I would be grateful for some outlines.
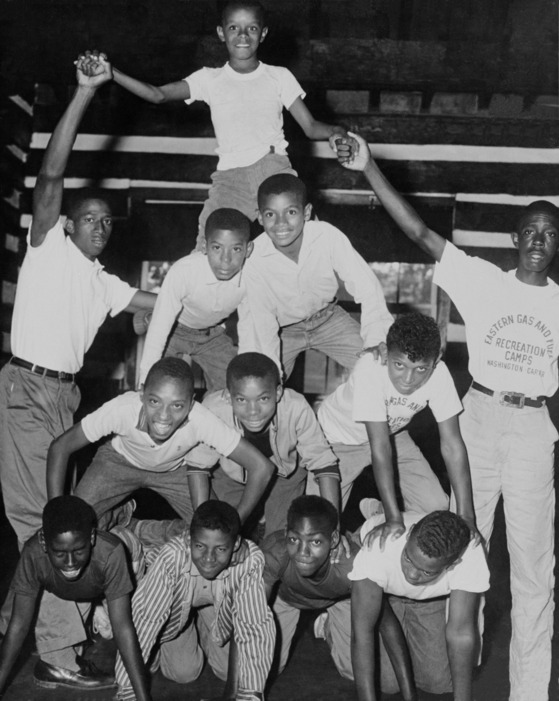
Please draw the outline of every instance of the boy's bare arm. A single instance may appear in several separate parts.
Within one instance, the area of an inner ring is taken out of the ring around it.
[[[228,457],[238,463],[246,470],[247,478],[242,497],[237,507],[238,512],[242,522],[244,523],[251,513],[262,496],[268,484],[276,469],[275,465],[261,454],[256,448],[243,438],[241,438],[237,446]]]
[[[313,116],[305,104],[301,97],[298,97],[289,108],[289,111],[300,126],[307,137],[313,140],[329,139],[332,137],[343,137],[347,135],[347,131],[344,127],[337,125],[330,125],[317,120]]]
[[[132,313],[143,310],[153,310],[157,299],[157,294],[142,290],[138,290],[132,298],[128,306],[123,310]]]
[[[36,599],[34,602],[31,598],[16,593],[15,596],[10,621],[0,649],[0,696],[6,682],[30,629],[35,610]]]
[[[415,684],[411,659],[407,643],[402,628],[387,599],[383,597],[382,613],[379,622],[379,631],[395,673],[403,699],[407,701],[418,701],[418,696]]]
[[[384,207],[396,223],[409,238],[416,243],[426,252],[440,262],[446,242],[444,238],[428,228],[413,208],[395,189],[383,175],[372,157],[366,142],[361,136],[348,132],[352,142],[347,146],[341,141],[337,141],[338,159],[343,166],[351,170],[362,171]],[[355,149],[354,143],[358,148],[357,153],[348,156],[348,149]]]
[[[153,701],[149,688],[149,679],[143,659],[135,628],[133,624],[129,594],[108,602],[109,617],[113,631],[116,644],[134,690],[137,701]]]
[[[63,495],[68,462],[71,455],[76,451],[90,444],[90,442],[85,435],[80,422],[54,440],[50,445],[47,457],[47,495],[49,500],[55,497]]]
[[[456,501],[457,514],[465,520],[469,527],[472,535],[478,544],[481,540],[481,535],[477,529],[473,501],[470,468],[466,450],[459,427],[458,417],[454,416],[438,424],[440,439],[441,453],[444,459],[453,493]]]
[[[376,485],[379,491],[385,514],[386,520],[382,527],[379,526],[380,546],[383,550],[387,537],[395,539],[401,536],[405,530],[403,519],[397,501],[394,474],[392,450],[388,422],[365,422],[368,437],[371,449],[372,464]]]
[[[383,591],[377,584],[367,579],[353,582],[351,600],[351,656],[358,701],[376,701],[375,682],[375,627],[380,615],[382,605]]]
[[[39,246],[43,241],[47,233],[55,224],[60,216],[64,183],[64,174],[80,123],[97,89],[110,79],[102,69],[93,70],[91,75],[86,75],[78,61],[76,73],[78,85],[70,102],[52,134],[43,159],[33,194],[33,217],[30,234],[31,246]]]
[[[195,510],[203,503],[209,500],[210,496],[210,481],[208,472],[191,472],[187,470],[187,476],[188,484],[193,510]]]
[[[454,701],[472,701],[472,675],[476,650],[477,638],[476,629],[478,594],[459,590],[452,590],[450,596],[449,614],[446,629],[446,640],[454,693]]]
[[[108,59],[107,55],[96,50],[92,51],[88,50],[79,56],[79,59],[87,60],[89,62],[97,62],[104,66],[114,81],[135,95],[145,100],[155,104],[160,104],[173,101],[183,101],[190,98],[190,89],[187,81],[175,81],[171,83],[160,86],[156,86],[129,76],[112,66]]]

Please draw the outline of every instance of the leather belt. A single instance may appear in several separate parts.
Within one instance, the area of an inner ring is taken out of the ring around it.
[[[496,398],[501,405],[522,409],[525,406],[539,408],[545,404],[546,396],[540,396],[535,398],[531,398],[519,392],[507,391],[494,391],[474,381],[473,380],[471,387],[476,390],[482,393]]]
[[[35,374],[45,377],[54,378],[64,382],[74,382],[75,375],[73,374],[60,371],[56,371],[45,368],[24,360],[17,357],[12,357],[9,362],[10,364],[21,367],[30,371]]]

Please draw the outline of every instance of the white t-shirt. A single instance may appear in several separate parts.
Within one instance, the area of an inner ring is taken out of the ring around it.
[[[354,561],[353,569],[347,577],[354,581],[368,579],[379,585],[385,593],[417,600],[423,600],[447,595],[454,590],[478,593],[486,591],[489,587],[489,571],[482,545],[475,546],[471,540],[459,563],[444,571],[436,580],[424,585],[412,585],[404,577],[401,565],[402,552],[407,542],[407,535],[411,526],[422,518],[423,514],[404,511],[403,515],[406,531],[401,537],[395,540],[387,539],[384,550],[380,551],[380,541],[376,539],[371,550],[361,548]],[[361,538],[376,526],[384,522],[384,514],[374,516],[363,524],[361,531]]]
[[[13,355],[35,364],[52,370],[76,374],[82,367],[85,353],[90,347],[99,328],[109,313],[113,317],[127,307],[137,290],[113,275],[106,273],[99,262],[89,260],[65,234],[60,218],[53,228],[48,231],[41,245],[34,247],[30,245],[30,233],[27,237],[28,248],[19,274],[12,321],[11,342]]]
[[[190,328],[204,329],[217,325],[229,316],[237,307],[246,293],[240,272],[229,280],[221,281],[216,278],[208,262],[207,256],[200,252],[194,252],[174,263],[169,270],[157,298],[151,322],[146,336],[140,370],[140,383],[143,383],[152,364],[161,358],[168,336],[177,317],[180,323]]]
[[[139,428],[143,422],[142,402],[138,392],[127,392],[111,400],[83,419],[81,425],[86,438],[92,443],[107,435],[116,434],[111,442],[113,448],[137,468],[157,472],[166,472],[176,469],[185,463],[185,455],[199,443],[204,443],[213,448],[223,455],[228,456],[237,446],[240,440],[240,435],[199,403],[195,402],[185,424],[181,427],[167,440],[161,444],[156,443],[145,430]]]
[[[408,424],[414,415],[429,405],[437,422],[442,422],[461,412],[462,406],[451,376],[444,362],[438,362],[432,375],[424,385],[410,395],[401,395],[389,379],[388,368],[375,360],[372,354],[365,354],[359,359],[347,381],[343,383],[331,394],[325,398],[318,410],[318,418],[325,434],[330,443],[341,443],[347,445],[358,445],[368,442],[367,432],[363,422],[380,422],[387,421],[390,433],[395,433]]]
[[[224,170],[251,165],[268,153],[272,145],[276,153],[285,155],[288,144],[283,134],[283,107],[288,109],[298,97],[304,98],[305,93],[291,72],[284,67],[272,66],[260,62],[256,70],[249,73],[237,73],[228,63],[219,68],[204,67],[184,79],[188,83],[191,95],[186,104],[201,100],[210,106],[212,120],[218,145],[216,151],[219,155],[218,170]]]
[[[553,395],[558,387],[557,359],[559,354],[559,286],[549,279],[547,285],[542,287],[526,284],[517,279],[514,271],[504,272],[494,265],[475,257],[468,256],[447,241],[440,263],[435,266],[434,282],[447,292],[464,319],[469,357],[469,372],[477,382],[495,391],[516,391],[532,397]]]

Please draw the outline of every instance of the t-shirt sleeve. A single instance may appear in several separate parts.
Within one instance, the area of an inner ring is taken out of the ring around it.
[[[386,422],[388,417],[384,396],[383,374],[387,370],[377,362],[371,353],[367,353],[359,359],[352,372],[353,399],[352,414],[352,420],[360,422]]]
[[[362,547],[355,557],[352,571],[348,574],[348,578],[353,581],[358,581],[368,579],[374,582],[385,591],[387,585],[388,579],[386,570],[384,553],[381,552],[377,540],[370,551]]]
[[[433,390],[429,401],[429,405],[433,413],[435,420],[439,423],[459,414],[462,410],[462,404],[460,400],[453,380],[445,363],[440,361],[430,381],[433,381]]]
[[[36,560],[30,543],[28,542],[23,549],[10,585],[10,589],[16,594],[32,598],[37,597],[43,585],[39,578],[38,572],[36,566]]]
[[[489,571],[484,549],[481,545],[475,546],[471,541],[461,560],[448,574],[449,585],[451,590],[460,590],[469,592],[480,593],[489,590]]]
[[[116,433],[120,433],[123,427],[123,423],[124,413],[128,414],[129,409],[130,395],[136,393],[126,393],[115,398],[107,402],[98,409],[82,419],[81,423],[82,429],[87,439],[92,443],[97,441],[106,436]]]
[[[192,420],[196,422],[196,435],[197,441],[215,449],[220,455],[229,456],[235,449],[238,445],[241,438],[240,434],[202,405],[196,404],[191,414]]]
[[[127,307],[138,290],[122,280],[118,277],[101,271],[100,276],[104,283],[107,297],[106,301],[109,309],[109,313],[111,317],[115,316]]]
[[[207,86],[207,80],[209,76],[209,69],[205,67],[196,71],[183,79],[188,84],[190,92],[190,97],[184,102],[189,105],[196,101],[200,100],[208,103]]]
[[[289,109],[294,102],[299,97],[303,98],[307,95],[293,74],[286,68],[280,67],[276,67],[279,73],[280,79],[280,98],[282,103],[286,109]]]
[[[124,547],[122,543],[118,542],[108,556],[104,572],[104,594],[107,601],[114,600],[132,592],[133,586],[129,571],[127,559]]]

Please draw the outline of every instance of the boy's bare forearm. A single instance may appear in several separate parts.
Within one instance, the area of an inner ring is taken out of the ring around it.
[[[133,94],[147,101],[155,104],[159,104],[165,101],[164,95],[160,88],[145,82],[139,80],[125,74],[118,69],[113,67],[113,80],[118,84]]]

